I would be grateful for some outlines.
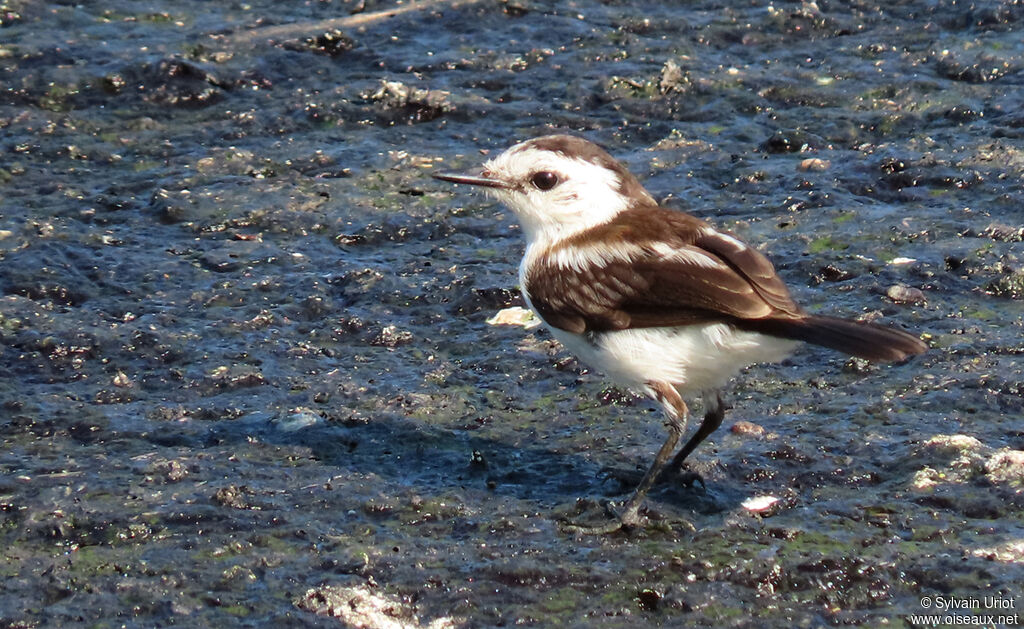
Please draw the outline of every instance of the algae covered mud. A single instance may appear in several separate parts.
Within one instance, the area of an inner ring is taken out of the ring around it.
[[[0,626],[541,626],[921,624],[916,614],[996,616],[1017,625],[1024,568],[1024,342],[1024,10],[1019,3],[745,3],[568,2],[48,3],[0,2],[0,378],[2,558]],[[429,180],[431,172],[467,168],[517,140],[557,131],[575,132],[606,145],[667,205],[690,211],[759,244],[809,310],[875,318],[926,333],[932,351],[908,364],[874,368],[808,347],[783,364],[749,369],[732,389],[727,427],[693,457],[708,488],[662,488],[648,500],[650,526],[625,535],[578,539],[559,530],[555,517],[575,511],[577,498],[608,499],[627,492],[600,472],[645,465],[664,436],[657,410],[581,368],[540,328],[486,324],[494,312],[520,304],[515,285],[521,238],[508,211]]]

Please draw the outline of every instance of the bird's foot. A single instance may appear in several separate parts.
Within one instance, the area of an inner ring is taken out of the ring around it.
[[[639,528],[646,528],[652,524],[647,516],[641,514],[639,506],[627,502],[625,507],[618,507],[610,501],[595,501],[591,499],[579,499],[572,511],[559,518],[561,529],[570,533],[586,535],[605,535],[621,531],[626,532]],[[683,526],[693,532],[697,531],[695,525],[682,519]],[[667,522],[658,519],[657,528],[668,528]]]
[[[606,500],[596,501],[592,499],[582,498],[577,500],[575,507],[558,519],[561,530],[571,533],[589,535],[605,535],[622,531],[626,531],[642,522],[638,513],[630,514],[625,513],[619,514],[616,510],[613,502]]]

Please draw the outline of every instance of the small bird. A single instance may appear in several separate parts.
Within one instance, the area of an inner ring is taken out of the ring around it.
[[[585,532],[607,532],[641,523],[639,511],[648,490],[665,470],[679,473],[686,457],[723,422],[724,411],[719,391],[734,375],[751,364],[782,360],[804,341],[872,361],[891,362],[924,352],[928,346],[911,334],[876,324],[808,313],[795,303],[769,260],[735,236],[687,213],[660,207],[635,176],[597,144],[572,135],[549,135],[518,143],[484,164],[482,170],[474,174],[438,173],[436,179],[483,188],[515,213],[526,236],[526,249],[519,268],[519,281],[524,299],[557,340],[586,363],[614,380],[659,402],[667,418],[668,436],[630,499],[623,504],[618,521]],[[686,425],[688,409],[683,396],[702,394],[707,411],[699,428],[669,462]]]

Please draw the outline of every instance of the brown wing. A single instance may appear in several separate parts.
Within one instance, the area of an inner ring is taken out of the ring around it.
[[[803,316],[803,311],[792,299],[786,286],[778,276],[771,262],[757,250],[747,245],[727,232],[719,231],[708,226],[695,241],[695,245],[706,251],[715,255],[731,267],[736,274],[744,278],[763,300],[779,313],[794,316]]]
[[[644,327],[673,326],[715,321],[756,320],[772,317],[798,317],[803,316],[767,259],[727,233],[715,231],[705,222],[685,214],[655,208],[623,212],[612,222],[581,233],[535,257],[524,288],[535,309],[551,326],[577,333]]]

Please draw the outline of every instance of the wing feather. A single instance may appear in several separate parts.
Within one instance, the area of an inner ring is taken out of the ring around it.
[[[758,320],[773,317],[799,317],[804,316],[767,258],[726,232],[714,230],[710,225],[686,214],[651,207],[623,212],[613,221],[573,236],[534,256],[525,280],[528,297],[540,316],[552,326],[576,333],[644,327],[676,326],[719,321]],[[572,246],[587,254],[572,256]]]

